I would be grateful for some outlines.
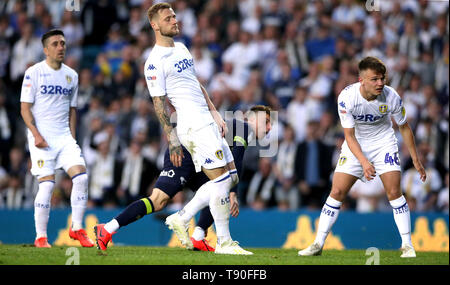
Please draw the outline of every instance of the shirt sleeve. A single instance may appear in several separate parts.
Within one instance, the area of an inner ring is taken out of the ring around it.
[[[239,180],[242,176],[243,161],[243,158],[245,153],[246,147],[240,144],[237,145],[232,148],[232,153],[234,160],[235,165]],[[238,185],[235,185],[231,190],[230,188],[230,192],[234,192],[237,193],[238,187]]]
[[[355,122],[351,112],[352,110],[351,105],[347,99],[345,95],[345,93],[341,93],[338,98],[338,113],[342,127],[345,128],[354,128],[355,126]]]
[[[248,145],[249,127],[246,122],[240,121],[234,119],[232,120],[228,120],[226,121],[228,128],[229,132],[227,133],[226,138],[227,142],[230,147],[233,157],[237,172],[239,178],[242,174],[242,169],[244,154],[246,149]],[[231,189],[230,192],[237,192],[237,185]]]
[[[77,106],[78,90],[78,75],[75,75],[74,78],[74,86],[72,88],[72,96],[71,100],[70,107],[75,107],[75,109],[78,105]]]
[[[165,96],[166,94],[166,90],[165,77],[163,67],[164,66],[160,63],[152,63],[150,60],[145,66],[145,68],[144,73],[148,89],[151,97]]]
[[[25,73],[21,90],[21,95],[20,100],[21,102],[34,103],[35,99],[36,91],[36,83],[32,69],[27,69]]]
[[[406,123],[407,121],[406,111],[402,100],[398,94],[394,89],[390,89],[392,93],[393,91],[395,98],[393,101],[393,105],[392,112],[391,114],[397,124],[398,125],[402,125]]]

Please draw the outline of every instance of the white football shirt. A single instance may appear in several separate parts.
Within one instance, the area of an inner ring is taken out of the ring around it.
[[[397,145],[397,140],[392,125],[391,117],[393,117],[398,125],[403,125],[406,121],[406,115],[402,100],[396,91],[391,87],[385,85],[382,93],[374,100],[368,101],[360,94],[360,82],[348,86],[342,90],[338,98],[338,112],[341,124],[343,128],[355,128],[355,136],[363,151],[376,148],[382,146],[386,146]],[[344,142],[342,148],[348,148],[347,142]]]
[[[200,88],[200,84],[195,74],[194,63],[193,57],[185,46],[181,43],[176,42],[174,47],[166,47],[155,45],[148,57],[145,63],[144,70],[145,77],[150,95],[154,97],[167,95],[169,100],[176,110],[177,118],[177,133],[186,133],[188,129],[197,130],[214,122],[203,94]]]
[[[70,107],[77,107],[78,77],[77,73],[73,69],[62,63],[60,70],[55,70],[48,65],[45,60],[28,68],[25,73],[21,93],[20,101],[23,102],[33,103],[31,110],[36,123],[37,128],[44,138],[55,137],[70,134],[69,119],[69,113]],[[32,133],[28,130],[29,134]]]

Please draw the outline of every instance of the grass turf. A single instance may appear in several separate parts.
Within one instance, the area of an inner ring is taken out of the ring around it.
[[[321,256],[313,257],[297,257],[297,250],[272,248],[246,248],[255,254],[251,256],[242,256],[220,255],[206,252],[190,251],[180,248],[132,246],[114,246],[103,252],[95,248],[85,248],[77,247],[78,251],[66,246],[54,246],[50,249],[42,248],[36,248],[31,245],[11,245],[1,244],[0,249],[0,265],[64,265],[78,255],[80,265],[365,265],[367,260],[374,255],[366,255],[366,250],[325,250]],[[449,253],[425,252],[417,252],[417,258],[400,259],[400,251],[392,250],[379,250],[379,265],[449,265]]]

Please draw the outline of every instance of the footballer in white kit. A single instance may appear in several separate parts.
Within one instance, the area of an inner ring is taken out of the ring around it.
[[[30,155],[32,163],[31,172],[39,181],[38,192],[34,201],[34,214],[36,233],[35,246],[43,248],[51,247],[47,237],[47,227],[49,219],[51,203],[50,202],[55,183],[55,170],[61,168],[71,177],[73,186],[71,193],[72,223],[69,233],[69,237],[79,241],[82,246],[92,248],[93,244],[82,227],[83,218],[88,198],[88,178],[84,159],[80,148],[75,140],[78,75],[75,71],[63,63],[66,49],[64,34],[61,30],[50,30],[43,35],[41,40],[46,59],[28,68],[25,72],[20,99],[21,103],[21,115],[28,129],[28,140]]]
[[[64,64],[61,65],[61,69],[56,71],[47,65],[45,59],[27,69],[24,78],[21,95],[21,102],[33,103],[31,110],[36,123],[36,127],[47,142],[49,146],[45,148],[39,148],[35,146],[34,137],[29,129],[27,131],[30,153],[32,164],[31,173],[39,178],[54,174],[56,169],[63,168],[66,172],[72,165],[81,165],[85,166],[85,162],[82,156],[81,150],[72,136],[69,124],[69,109],[77,107],[77,103],[78,75],[74,70]]]
[[[398,125],[403,125],[406,121],[406,114],[405,109],[402,104],[402,100],[395,90],[391,87],[385,85],[381,95],[377,96],[375,100],[369,101],[362,97],[359,90],[361,85],[359,82],[348,86],[341,92],[338,98],[338,113],[343,128],[355,128],[355,136],[361,147],[363,153],[374,166],[378,175],[391,171],[401,171],[397,140],[392,125],[391,116]],[[346,141],[344,141],[338,163],[335,171],[347,173],[366,181],[361,164],[350,150]]]
[[[411,156],[414,166],[419,173],[422,181],[426,181],[426,173],[418,155],[414,140],[414,135],[406,119],[406,112],[400,97],[393,88],[385,85],[386,75],[386,67],[382,61],[374,57],[367,57],[358,62],[359,82],[348,86],[338,95],[338,112],[345,137],[340,156],[333,177],[331,192],[325,202],[321,212],[315,240],[310,246],[298,252],[298,256],[310,256],[321,255],[324,244],[328,234],[338,217],[342,203],[350,189],[357,180],[368,181],[379,175],[384,187],[389,202],[393,209],[394,220],[401,238],[401,257],[408,258],[416,256],[411,239],[411,227],[409,207],[401,189],[401,170],[397,142],[392,125],[391,117],[394,119]]]
[[[175,107],[177,118],[177,123],[176,132],[181,144],[186,147],[191,155],[197,172],[201,172],[201,167],[208,169],[212,169],[225,166],[229,162],[233,161],[233,157],[226,141],[220,134],[206,102],[195,73],[193,57],[183,43],[175,42],[173,47],[166,47],[155,45],[146,61],[144,68],[146,81],[151,97],[163,96],[167,96],[170,102]]]
[[[215,254],[253,254],[239,247],[237,242],[232,240],[229,230],[230,202],[229,192],[238,182],[238,175],[232,154],[224,137],[227,130],[226,124],[210,99],[206,90],[199,82],[195,74],[193,57],[185,46],[181,43],[175,43],[173,38],[180,33],[175,13],[169,3],[162,2],[153,5],[148,9],[147,14],[151,27],[155,34],[155,44],[149,55],[144,67],[144,74],[156,113],[169,143],[169,150],[170,160],[175,167],[181,167],[183,156],[182,144],[191,155],[196,172],[203,171],[210,180],[202,185],[191,200],[184,208],[166,219],[166,225],[173,230],[183,245],[192,250],[193,246],[188,234],[189,223],[193,216],[204,207],[209,206],[214,222],[218,239]],[[172,125],[172,121],[167,113],[166,96],[176,111],[177,119],[176,131]]]

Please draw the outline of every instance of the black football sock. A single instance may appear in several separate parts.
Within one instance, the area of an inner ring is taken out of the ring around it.
[[[205,233],[206,234],[209,227],[213,224],[214,220],[209,208],[210,207],[206,207],[201,210],[199,219],[197,225],[199,227],[203,229]]]
[[[152,201],[147,197],[139,200],[135,201],[132,203],[123,211],[116,217],[115,218],[117,221],[120,227],[126,226],[127,225],[138,220],[144,216],[153,212],[154,207]]]

